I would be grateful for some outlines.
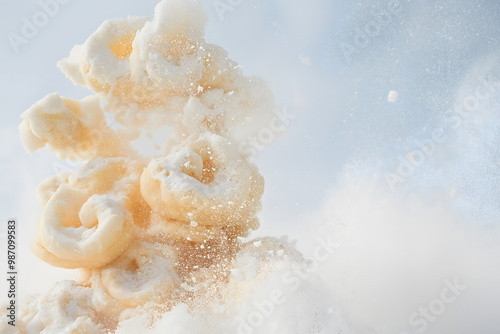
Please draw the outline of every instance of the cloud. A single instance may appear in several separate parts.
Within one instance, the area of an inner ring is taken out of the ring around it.
[[[333,297],[332,301],[347,323],[344,333],[446,333],[491,333],[500,331],[500,320],[496,313],[500,306],[500,301],[492,296],[500,296],[500,288],[497,283],[500,278],[500,270],[496,264],[500,251],[500,230],[497,226],[486,228],[479,222],[469,220],[455,210],[445,192],[439,193],[430,189],[415,189],[411,192],[392,192],[385,187],[382,180],[375,178],[351,181],[331,192],[327,197],[320,213],[311,218],[320,224],[315,227],[321,236],[331,234],[340,246],[327,264],[321,267],[320,273]],[[449,286],[458,285],[458,291],[455,297]]]

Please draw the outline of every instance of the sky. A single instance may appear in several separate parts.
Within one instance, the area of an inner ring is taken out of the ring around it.
[[[430,332],[462,326],[465,334],[469,322],[456,321],[481,305],[497,306],[499,302],[489,299],[499,272],[488,268],[500,252],[497,246],[500,212],[500,114],[500,2],[493,0],[352,1],[329,0],[200,0],[209,18],[205,39],[225,48],[246,74],[260,76],[268,82],[283,113],[287,132],[258,154],[256,161],[266,181],[260,228],[255,235],[287,235],[299,239],[298,247],[306,254],[313,249],[318,235],[334,235],[342,246],[333,259],[317,273],[324,279],[333,282],[328,289],[338,310],[353,332],[395,333],[409,326],[407,318],[442,290],[448,280],[468,281],[467,295],[440,319],[428,322]],[[0,147],[0,208],[2,223],[12,216],[19,220],[20,292],[22,297],[45,290],[56,280],[74,277],[74,272],[52,268],[38,260],[29,250],[39,209],[35,201],[34,191],[38,183],[62,167],[47,148],[30,155],[22,148],[17,129],[21,113],[47,94],[57,91],[63,96],[82,98],[91,92],[72,84],[56,66],[57,61],[67,56],[73,45],[82,43],[108,17],[151,16],[157,1],[71,0],[57,2],[57,6],[47,7],[52,2],[0,0],[0,90],[2,99],[0,133],[3,143]],[[490,312],[475,315],[484,328],[476,333],[486,334],[500,331],[500,325]],[[413,287],[415,294],[401,300],[397,288]],[[39,27],[26,34],[26,25],[40,22]],[[424,269],[428,275],[419,276],[416,265]],[[395,91],[398,98],[388,99],[390,91]],[[43,22],[43,10],[51,16]],[[472,269],[481,276],[470,275]]]

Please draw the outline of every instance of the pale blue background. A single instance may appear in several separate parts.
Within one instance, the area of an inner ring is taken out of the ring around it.
[[[409,149],[404,145],[414,137],[418,138],[423,128],[440,126],[439,117],[452,105],[457,91],[473,66],[485,61],[485,57],[500,53],[500,2],[496,0],[401,1],[401,13],[371,39],[369,44],[347,64],[338,43],[352,43],[354,32],[372,20],[371,11],[385,8],[388,1],[292,0],[244,0],[220,21],[212,0],[201,0],[210,19],[206,39],[227,49],[231,57],[242,65],[244,73],[261,75],[267,80],[275,93],[277,104],[297,116],[290,125],[286,136],[262,152],[257,162],[266,179],[266,191],[262,216],[263,233],[282,234],[301,223],[303,217],[318,208],[327,191],[336,184],[347,166],[366,161],[366,169],[384,170]],[[0,180],[2,187],[0,198],[1,220],[13,216],[20,219],[21,251],[22,293],[46,289],[52,278],[66,271],[53,270],[33,257],[28,249],[39,210],[34,200],[34,188],[44,178],[54,173],[50,164],[57,160],[46,148],[30,157],[21,146],[17,130],[21,113],[46,94],[56,91],[65,96],[80,98],[89,93],[84,88],[74,87],[56,67],[56,62],[67,55],[74,44],[82,43],[106,18],[133,16],[152,16],[156,1],[94,0],[73,0],[61,7],[59,13],[26,45],[16,54],[10,46],[7,36],[9,32],[19,32],[23,16],[30,17],[41,9],[35,0],[1,0],[0,25],[0,73],[1,113]],[[495,132],[485,153],[479,157],[492,166],[480,171],[472,165],[467,191],[479,203],[487,203],[488,213],[483,220],[488,224],[497,221],[499,208],[498,137]],[[399,101],[393,104],[387,103],[387,93],[393,89],[400,93]]]

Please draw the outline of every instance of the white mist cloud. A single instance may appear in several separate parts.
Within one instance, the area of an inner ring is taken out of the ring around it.
[[[321,276],[327,284],[336,306],[348,325],[343,329],[349,333],[464,333],[495,333],[500,329],[500,319],[496,316],[500,301],[492,296],[500,296],[500,287],[497,283],[500,278],[500,268],[496,265],[500,250],[500,227],[485,228],[481,223],[468,220],[451,207],[449,198],[444,194],[429,190],[401,191],[391,192],[384,182],[376,179],[350,182],[332,192],[327,198],[321,213],[312,219],[320,222],[319,235],[331,235],[340,246],[325,265],[320,267]],[[452,291],[442,292],[455,284],[458,291],[455,299]]]

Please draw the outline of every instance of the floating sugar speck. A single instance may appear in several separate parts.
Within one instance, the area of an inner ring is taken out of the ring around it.
[[[459,192],[458,188],[457,187],[453,187],[450,192],[449,196],[450,200],[451,198],[452,200],[456,198]]]
[[[302,63],[308,66],[312,65],[311,64],[311,60],[309,56],[306,56],[302,54],[300,54],[299,59]]]
[[[398,101],[399,93],[397,91],[393,90],[392,89],[389,93],[387,98],[388,102],[393,103],[394,103]]]
[[[230,269],[231,275],[238,280],[242,281],[244,278],[243,274],[241,270],[237,268],[232,268],[234,269]]]

